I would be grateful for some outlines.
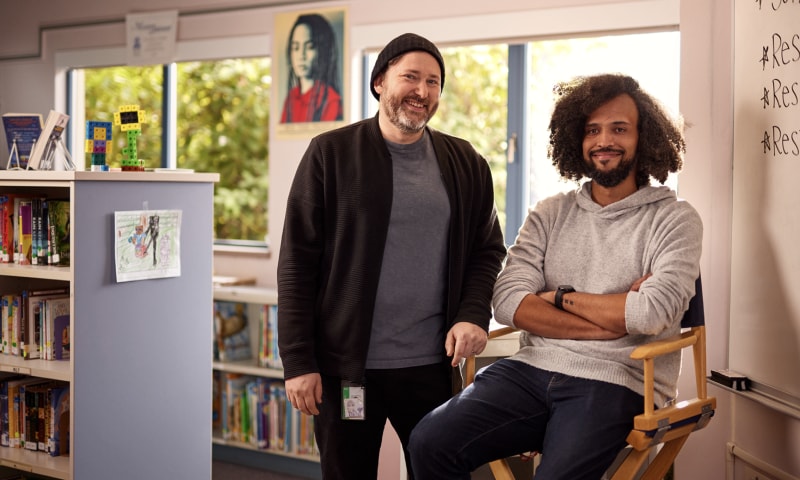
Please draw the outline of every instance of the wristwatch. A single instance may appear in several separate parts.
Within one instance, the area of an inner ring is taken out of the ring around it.
[[[567,293],[575,292],[575,289],[570,285],[560,285],[557,289],[555,295],[554,305],[560,310],[564,310],[563,305],[563,295]]]

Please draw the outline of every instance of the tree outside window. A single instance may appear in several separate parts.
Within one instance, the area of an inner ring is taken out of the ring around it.
[[[214,204],[215,214],[214,226],[216,242],[263,245],[267,237],[267,220],[270,89],[271,85],[270,58],[256,58],[177,63],[177,87],[175,93],[164,87],[163,66],[97,68],[84,70],[86,120],[113,121],[113,114],[122,105],[138,104],[147,114],[148,122],[144,125],[137,146],[140,157],[148,168],[163,166],[161,139],[176,145],[177,167],[192,169],[198,172],[219,172],[220,180],[215,186]],[[164,95],[176,95],[177,119],[174,139],[163,135],[162,100]],[[121,152],[125,145],[125,137],[115,127],[113,143],[114,150],[107,161],[111,167],[119,166]]]

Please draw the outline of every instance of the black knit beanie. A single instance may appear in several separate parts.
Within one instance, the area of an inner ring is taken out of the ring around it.
[[[412,51],[423,51],[428,53],[434,57],[440,65],[441,71],[441,88],[443,89],[445,81],[445,68],[443,59],[438,49],[433,43],[421,36],[411,33],[405,33],[390,41],[379,54],[371,74],[370,81],[370,89],[374,97],[379,100],[380,96],[376,91],[374,87],[374,83],[377,76],[386,71],[390,61],[395,58],[405,53]]]

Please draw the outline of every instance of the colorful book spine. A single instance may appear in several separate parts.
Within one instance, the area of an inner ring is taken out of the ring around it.
[[[69,438],[70,434],[69,427],[70,395],[70,389],[68,385],[65,386],[52,389],[50,394],[51,398],[50,409],[50,430],[51,434],[48,441],[48,453],[52,456],[57,456],[69,454]]]

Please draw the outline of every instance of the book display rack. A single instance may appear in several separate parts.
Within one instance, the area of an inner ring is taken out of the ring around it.
[[[207,421],[211,403],[211,383],[207,371],[213,355],[207,328],[208,311],[212,308],[213,186],[218,174],[166,174],[138,172],[94,172],[17,170],[0,172],[0,195],[66,200],[69,204],[69,264],[15,262],[13,258],[0,263],[0,294],[34,290],[67,292],[67,319],[61,331],[61,359],[31,358],[4,350],[0,355],[0,374],[10,387],[18,385],[60,386],[68,389],[51,391],[51,397],[60,400],[62,424],[58,456],[45,443],[38,449],[0,445],[0,466],[43,477],[70,480],[139,480],[145,478],[211,478],[211,428]],[[116,212],[143,210],[150,208],[183,212],[179,232],[180,271],[177,276],[118,282],[115,269],[119,232],[114,221]],[[35,398],[36,389],[28,388],[31,398]]]
[[[214,347],[215,359],[213,364],[214,392],[212,419],[214,428],[213,441],[215,445],[238,449],[256,454],[274,455],[302,461],[318,462],[319,458],[313,435],[313,418],[293,409],[286,400],[283,385],[283,375],[277,345],[277,291],[273,288],[244,285],[216,286],[214,290]]]

